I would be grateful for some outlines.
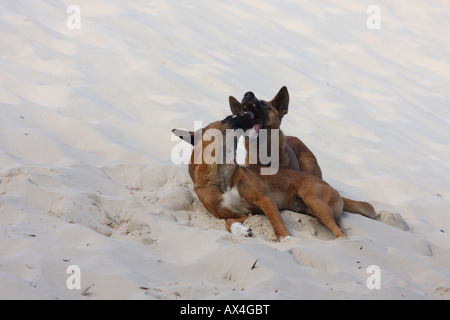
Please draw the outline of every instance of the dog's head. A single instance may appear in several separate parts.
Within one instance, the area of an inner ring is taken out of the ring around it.
[[[252,92],[247,92],[240,103],[235,97],[230,96],[229,100],[231,112],[235,115],[242,115],[246,112],[251,112],[254,114],[254,118],[251,124],[252,131],[258,133],[259,129],[279,129],[280,127],[283,116],[288,113],[289,99],[289,94],[286,87],[282,87],[275,97],[270,101],[258,100]]]

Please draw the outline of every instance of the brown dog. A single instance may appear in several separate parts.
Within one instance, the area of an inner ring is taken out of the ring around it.
[[[247,92],[241,103],[230,95],[229,102],[232,113],[236,115],[242,115],[245,111],[250,110],[256,115],[254,122],[256,130],[263,129],[271,130],[280,128],[282,118],[288,113],[289,103],[289,94],[286,87],[282,87],[276,96],[270,101],[258,100],[252,92]],[[301,140],[292,136],[286,136],[279,130],[279,167],[284,169],[299,170],[303,172],[312,174],[322,180],[322,172],[315,156]],[[346,198],[342,198],[344,202],[344,206],[343,210],[347,212],[360,214],[370,218],[375,219],[376,213],[372,205],[366,202],[357,201]],[[247,152],[246,161],[246,165],[252,165],[249,161],[249,150],[248,137],[245,143]],[[270,149],[271,143],[270,138],[272,134],[267,134],[267,148]],[[261,164],[258,151],[258,164]]]
[[[234,233],[238,232],[247,236],[251,236],[251,230],[241,225],[249,213],[264,213],[268,218],[278,239],[284,239],[290,235],[281,217],[279,210],[288,210],[298,212],[308,213],[318,218],[337,237],[345,237],[337,222],[343,207],[343,202],[338,192],[321,179],[313,175],[299,171],[281,169],[274,175],[260,175],[260,165],[242,167],[233,161],[226,163],[225,158],[229,159],[229,152],[233,158],[237,147],[236,138],[228,139],[227,135],[230,131],[235,132],[238,128],[242,132],[254,128],[255,117],[252,112],[246,112],[238,116],[230,116],[221,121],[214,122],[195,133],[179,130],[173,130],[174,134],[194,145],[189,166],[189,173],[194,183],[195,190],[200,200],[209,212],[221,219],[226,219],[226,225],[228,230]],[[213,162],[205,160],[208,156],[214,158]],[[224,142],[221,146],[218,141]],[[198,139],[193,139],[196,134]]]

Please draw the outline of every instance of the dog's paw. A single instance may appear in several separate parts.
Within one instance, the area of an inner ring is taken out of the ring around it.
[[[236,222],[231,225],[231,233],[235,235],[247,237],[251,237],[252,236],[252,232],[251,228],[245,227],[242,223]]]
[[[286,242],[293,238],[293,237],[289,235],[285,237],[281,237],[280,239],[280,242]]]

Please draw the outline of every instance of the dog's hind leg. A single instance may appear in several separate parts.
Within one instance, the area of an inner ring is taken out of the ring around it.
[[[316,217],[334,234],[336,238],[347,237],[342,231],[337,222],[339,215],[342,210],[342,199],[340,204],[336,203],[333,207],[328,205],[319,199],[314,199],[311,201],[305,201],[305,203],[309,209],[312,215]]]

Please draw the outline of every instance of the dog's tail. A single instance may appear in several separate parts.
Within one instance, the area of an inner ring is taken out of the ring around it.
[[[345,202],[344,203],[343,211],[362,215],[369,218],[374,219],[376,218],[376,213],[374,207],[370,204],[366,202],[357,201],[346,198],[341,199]]]

